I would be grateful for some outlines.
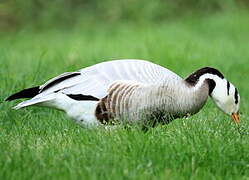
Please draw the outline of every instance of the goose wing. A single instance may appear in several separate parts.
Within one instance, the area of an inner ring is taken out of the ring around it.
[[[140,83],[147,84],[160,83],[170,81],[180,80],[181,78],[177,75],[171,71],[163,67],[147,61],[141,60],[134,60],[129,59],[125,60],[117,60],[109,61],[97,64],[80,70],[76,72],[66,73],[52,79],[40,87],[41,88],[39,96],[49,93],[54,92],[61,92],[65,94],[75,95],[73,94],[89,95],[100,99],[106,96],[108,92],[107,92],[110,85],[117,81],[121,80],[134,81]]]

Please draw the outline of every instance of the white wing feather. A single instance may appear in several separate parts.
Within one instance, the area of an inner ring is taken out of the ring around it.
[[[141,83],[148,84],[159,83],[167,81],[173,81],[182,79],[178,75],[169,70],[165,68],[147,61],[141,60],[137,60],[127,59],[125,60],[117,60],[109,61],[97,64],[80,70],[80,75],[67,79],[53,86],[48,88],[38,95],[37,94],[37,98],[43,96],[52,92],[61,92],[65,94],[77,94],[90,95],[98,98],[102,98],[107,95],[107,91],[109,86],[116,81],[121,80],[128,80],[135,81]],[[49,83],[45,83],[42,87],[44,88]],[[53,78],[57,80],[57,77]],[[76,71],[72,73],[77,73]],[[53,80],[47,82],[51,82]],[[60,75],[63,76],[64,74]]]

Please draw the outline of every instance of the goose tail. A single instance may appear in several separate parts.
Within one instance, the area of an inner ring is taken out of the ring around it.
[[[38,94],[39,94],[40,88],[41,87],[37,86],[35,87],[34,87],[22,90],[18,92],[11,95],[4,100],[7,101],[12,101],[16,99],[27,98],[32,98]]]
[[[31,88],[25,89],[11,95],[4,100],[7,101],[12,101],[17,99],[26,98],[33,98],[28,100],[27,100],[20,103],[14,107],[12,108],[16,110],[29,106],[34,105],[42,105],[52,100],[56,97],[54,93],[48,94],[44,96],[38,96],[36,95],[40,94],[40,86],[36,86]]]
[[[12,108],[16,110],[29,106],[34,105],[42,105],[46,106],[46,102],[51,102],[54,98],[55,100],[55,98],[54,94],[49,95],[44,97],[37,97],[36,99],[36,97],[29,100],[24,101],[20,103],[14,107]]]

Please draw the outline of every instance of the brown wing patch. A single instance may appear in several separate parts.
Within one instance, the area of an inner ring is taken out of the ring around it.
[[[133,82],[117,82],[112,84],[108,90],[108,95],[104,98],[100,100],[96,108],[95,115],[98,120],[103,124],[107,124],[111,122],[113,122],[114,118],[119,118],[123,115],[129,111],[129,101],[131,93],[138,87],[138,84]]]
[[[107,106],[107,95],[105,98],[101,99],[99,103],[98,103],[95,111],[95,115],[98,120],[103,124],[105,124],[109,123],[110,119],[114,118],[110,115],[112,113],[108,112],[107,108],[106,104]]]

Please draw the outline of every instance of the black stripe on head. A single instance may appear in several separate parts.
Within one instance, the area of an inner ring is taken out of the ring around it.
[[[99,101],[99,99],[93,96],[89,95],[75,94],[65,94],[72,99],[80,101]]]
[[[215,89],[216,84],[214,80],[210,79],[206,79],[207,82],[209,87],[209,95],[211,95],[211,92],[212,94],[214,87]]]
[[[222,79],[224,79],[224,77],[222,73],[216,69],[214,68],[209,67],[205,67],[203,68],[202,68],[189,75],[185,80],[188,84],[193,85],[195,85],[198,81],[201,76],[205,74],[211,74],[216,75]]]
[[[227,95],[229,95],[230,84],[227,80]]]
[[[238,104],[238,91],[236,87],[235,89],[235,95],[234,93],[235,100],[235,104]]]

